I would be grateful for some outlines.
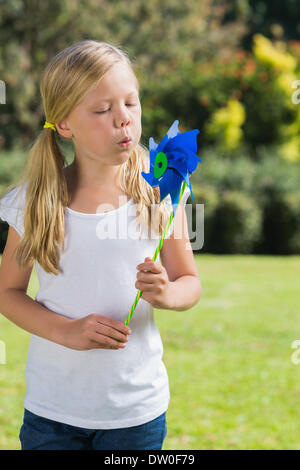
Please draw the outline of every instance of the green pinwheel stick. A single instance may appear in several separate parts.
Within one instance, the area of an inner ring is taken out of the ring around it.
[[[161,238],[153,256],[152,260],[154,261],[156,260],[161,249],[171,224],[174,217],[172,211],[168,222],[165,228]],[[126,327],[128,325],[130,321],[134,311],[141,296],[143,290],[139,290],[129,313],[126,319],[125,323]],[[179,202],[180,202],[186,186],[186,181],[184,181],[179,198]]]
[[[181,134],[178,128],[179,121],[176,120],[158,145],[151,136],[149,140],[150,160],[150,169],[149,173],[142,172],[142,175],[149,184],[153,187],[159,186],[160,192],[160,202],[170,193],[173,208],[167,225],[157,247],[152,260],[155,261],[161,249],[167,233],[174,217],[177,208],[186,187],[188,184],[193,201],[192,190],[190,180],[190,174],[194,172],[198,164],[201,159],[196,155],[197,149],[197,141],[196,137],[199,132],[198,128]],[[137,295],[124,324],[128,325],[131,319],[132,315],[143,291],[139,290]]]

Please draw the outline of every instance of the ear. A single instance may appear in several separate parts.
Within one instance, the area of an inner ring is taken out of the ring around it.
[[[73,137],[73,134],[71,129],[70,129],[68,124],[66,120],[61,120],[60,122],[56,123],[55,124],[57,131],[61,136],[66,138],[69,139]]]

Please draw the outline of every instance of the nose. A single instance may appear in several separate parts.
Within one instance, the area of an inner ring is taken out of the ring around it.
[[[129,118],[128,120],[124,120],[121,122],[121,126],[124,127],[128,125],[130,121]]]
[[[126,126],[130,123],[130,119],[128,111],[124,109],[125,110],[122,110],[118,116],[116,116],[115,120],[117,127],[122,127]]]

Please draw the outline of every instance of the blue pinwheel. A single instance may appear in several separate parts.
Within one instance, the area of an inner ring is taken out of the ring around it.
[[[194,172],[198,163],[202,161],[196,154],[197,150],[197,135],[200,131],[196,129],[182,133],[178,129],[179,120],[176,120],[158,145],[151,136],[149,140],[150,160],[150,173],[141,172],[141,174],[149,184],[153,187],[159,186],[160,192],[160,201],[162,201],[169,193],[171,197],[174,217],[179,201],[182,180],[185,180],[189,187],[192,199],[193,200],[192,190],[190,180],[190,174]]]
[[[162,201],[169,193],[171,197],[173,210],[170,216],[169,221],[160,240],[153,256],[152,260],[155,261],[161,249],[168,230],[172,221],[186,185],[189,186],[191,197],[193,198],[190,180],[190,174],[194,172],[199,161],[203,161],[196,155],[197,149],[197,141],[196,136],[200,131],[196,129],[181,134],[178,129],[179,120],[176,120],[158,145],[151,136],[149,140],[150,160],[150,169],[149,173],[142,172],[141,174],[152,187],[160,186],[160,201]],[[143,291],[139,290],[124,324],[128,325]],[[185,182],[181,191],[181,184],[183,180]]]

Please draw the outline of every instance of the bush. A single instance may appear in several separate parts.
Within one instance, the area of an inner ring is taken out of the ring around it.
[[[286,196],[287,204],[288,207],[291,212],[291,232],[290,237],[288,242],[289,252],[294,253],[300,254],[300,191],[291,193]]]
[[[199,250],[194,249],[194,252],[206,252],[211,236],[215,212],[219,203],[219,196],[217,192],[214,187],[207,184],[202,184],[200,185],[196,185],[192,187],[194,202],[193,200],[193,204],[204,204],[204,243],[203,247]],[[192,219],[194,224],[193,231],[197,231],[198,237],[201,227],[195,226],[196,216],[196,209],[193,205],[192,215]],[[192,198],[189,198],[190,203]]]
[[[27,155],[23,150],[19,149],[15,149],[9,152],[7,151],[0,152],[0,199],[5,194],[9,185],[18,178],[21,173],[24,166]]]
[[[204,204],[204,245],[200,250],[195,248],[195,252],[230,253],[249,253],[286,254],[299,253],[300,240],[298,235],[300,231],[299,220],[299,210],[300,206],[299,197],[300,163],[292,162],[280,158],[277,147],[267,148],[262,146],[257,149],[258,158],[256,163],[247,156],[246,148],[238,155],[221,154],[211,147],[198,152],[202,162],[192,175],[191,180],[194,199],[192,211],[192,231],[201,230],[195,223],[196,219],[196,209],[195,204]],[[17,149],[13,152],[0,152],[0,199],[9,185],[17,179],[27,156],[26,152]],[[0,252],[2,252],[6,240],[8,225],[0,222]],[[71,162],[73,149],[62,142],[67,161]],[[190,236],[192,245],[194,237]],[[187,202],[192,203],[191,197]]]
[[[274,197],[274,194],[285,194],[298,191],[300,178],[300,163],[294,163],[290,161],[282,159],[279,155],[278,148],[274,147],[269,148],[261,147],[258,151],[261,160],[259,164],[256,165],[255,176],[253,183],[252,191],[260,205],[264,206],[268,201],[270,197]]]
[[[259,252],[271,254],[278,254],[282,255],[300,253],[300,192],[284,193],[276,193],[270,190],[270,196],[264,208],[263,215],[263,237],[257,247]]]
[[[240,191],[225,191],[220,198],[220,202],[215,213],[211,236],[207,248],[214,253],[251,253],[255,244],[260,238],[262,211],[253,199]]]
[[[257,168],[256,164],[248,157],[244,148],[244,153],[240,153],[238,156],[232,157],[232,155],[221,154],[211,147],[209,147],[200,152],[200,158],[202,158],[202,162],[199,167],[192,176],[192,180],[196,182],[200,185],[207,184],[214,187],[218,192],[222,192],[225,190],[237,190],[251,193],[255,180]]]

